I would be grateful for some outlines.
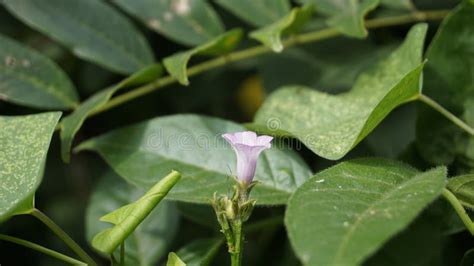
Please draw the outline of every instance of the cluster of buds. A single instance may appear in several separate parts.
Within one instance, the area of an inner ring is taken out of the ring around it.
[[[262,151],[271,147],[271,143],[272,137],[268,136],[257,136],[255,132],[247,131],[245,132],[239,132],[231,134],[224,134],[223,138],[227,140],[234,150],[237,157],[237,176],[234,177],[235,181],[233,196],[229,198],[227,195],[219,195],[215,194],[211,202],[216,214],[219,223],[221,227],[221,231],[226,238],[228,246],[229,253],[234,254],[241,254],[242,236],[242,224],[248,220],[256,203],[254,199],[249,199],[249,195],[252,189],[258,182],[253,181],[255,174],[258,157]]]

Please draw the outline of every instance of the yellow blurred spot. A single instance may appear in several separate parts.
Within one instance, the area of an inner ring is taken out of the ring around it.
[[[256,75],[248,78],[243,81],[240,86],[238,90],[237,100],[239,106],[243,112],[247,117],[252,118],[258,109],[261,105],[264,99],[265,95],[262,79]]]

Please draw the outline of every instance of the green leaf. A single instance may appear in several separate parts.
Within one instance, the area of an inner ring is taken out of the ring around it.
[[[250,37],[255,39],[261,42],[266,46],[271,48],[275,52],[280,52],[284,49],[281,39],[282,35],[289,34],[293,34],[299,32],[308,20],[310,19],[313,9],[311,5],[307,5],[300,8],[294,8],[291,13],[275,22],[263,28],[257,30],[250,33]]]
[[[474,4],[464,1],[445,18],[428,49],[426,70],[424,76],[424,93],[459,117],[466,111],[470,101],[474,101],[474,85],[473,81],[474,65],[474,26]],[[465,156],[469,152],[467,143],[468,139],[464,132],[429,107],[425,107],[420,110],[417,125],[417,147],[424,159],[434,164],[449,164],[457,158]],[[474,136],[469,139],[474,141]]]
[[[224,28],[220,19],[210,4],[206,1],[180,0],[162,0],[158,1],[152,0],[114,0],[119,6],[132,15],[139,19],[150,28],[177,42],[187,45],[192,46],[201,44],[224,32]]]
[[[349,36],[360,38],[366,37],[368,33],[364,25],[364,18],[366,14],[378,6],[379,0],[343,0],[339,1],[327,0],[299,0],[304,3],[312,3],[317,8],[315,9],[328,17],[327,24],[333,27],[342,33]]]
[[[181,177],[180,173],[173,171],[171,173],[164,177],[141,197],[137,200],[101,217],[100,220],[104,222],[108,222],[113,224],[116,226],[104,230],[99,233],[93,238],[92,243],[93,247],[102,252],[109,254],[113,253],[116,249],[137,227],[151,212],[156,206],[167,194],[180,179]]]
[[[41,182],[48,149],[55,127],[61,115],[59,111],[46,113],[23,116],[0,116],[0,178],[1,182],[0,191],[0,222],[5,220],[14,215],[26,212],[34,208],[34,193]]]
[[[469,208],[474,209],[474,174],[468,174],[464,175],[453,177],[448,180],[447,188],[452,191],[461,203],[465,206]]]
[[[161,258],[165,255],[170,245],[178,230],[178,221],[179,217],[175,206],[172,202],[162,201],[125,241],[126,258],[125,259],[126,265],[134,265],[147,266],[156,265]],[[102,177],[92,193],[87,209],[86,216],[86,233],[88,241],[91,242],[94,236],[101,231],[106,230],[109,226],[105,223],[99,221],[100,217],[117,209],[126,204],[135,200],[143,194],[143,191],[126,183],[111,171]]]
[[[176,253],[172,252],[170,254],[169,252],[168,260],[166,266],[186,266],[186,264],[180,259]]]
[[[47,109],[71,109],[78,105],[78,97],[73,85],[67,76],[53,61],[32,49],[4,36],[0,36],[0,59],[2,59],[0,66],[0,99],[22,105]]]
[[[372,158],[354,160],[342,163],[319,173],[310,179],[297,189],[289,201],[285,219],[289,237],[296,252],[305,265],[358,265],[393,236],[404,228],[431,202],[438,197],[444,187],[446,178],[446,168],[441,167],[422,173],[406,165],[392,161]]]
[[[395,108],[399,105],[417,98],[420,91],[420,77],[423,66],[420,62],[424,37],[427,29],[426,25],[422,24],[414,27],[409,33],[404,43],[386,59],[370,72],[361,74],[350,92],[337,95],[331,95],[303,87],[295,86],[281,89],[270,95],[258,112],[255,119],[256,123],[267,126],[269,133],[276,127],[271,124],[277,124],[278,129],[288,132],[301,141],[311,150],[322,157],[333,160],[341,158],[366,136]]]
[[[166,199],[208,204],[214,192],[221,193],[226,193],[232,188],[233,182],[230,177],[235,170],[235,153],[220,135],[224,133],[244,131],[244,127],[235,123],[215,118],[193,115],[173,115],[165,117],[161,117],[113,131],[80,144],[76,151],[85,150],[92,150],[98,152],[115,171],[131,183],[146,189],[158,181],[160,177],[173,169],[180,171],[184,177],[170,193]],[[258,161],[255,180],[261,181],[252,192],[252,197],[256,199],[258,204],[285,204],[290,194],[312,174],[299,156],[282,143],[274,141],[272,148],[263,152]]]
[[[70,48],[73,53],[81,58],[95,63],[114,71],[125,74],[130,74],[148,65],[153,63],[153,54],[144,37],[133,25],[128,19],[102,1],[92,0],[71,1],[57,0],[4,0],[3,4],[11,13],[26,24]]]
[[[195,240],[177,251],[176,254],[189,266],[208,266],[216,255],[224,242],[224,238],[207,238]]]
[[[164,58],[163,63],[167,71],[183,85],[188,85],[189,83],[187,73],[187,66],[189,61],[193,56],[198,55],[205,55],[214,56],[224,54],[229,52],[233,50],[238,44],[242,37],[242,31],[239,29],[234,29],[223,34],[206,43],[192,49],[184,52],[180,52],[168,57]]]
[[[72,113],[63,119],[60,124],[61,132],[60,131],[61,145],[61,154],[64,161],[69,163],[70,159],[70,151],[74,137],[88,116],[106,104],[113,95],[118,91],[124,88],[132,86],[136,86],[156,79],[163,74],[163,70],[161,65],[156,64],[147,67],[130,76],[119,83],[111,87],[101,91],[93,95],[85,101]]]
[[[274,22],[278,20],[289,13],[291,8],[290,4],[288,0],[261,0],[257,1],[253,0],[217,0],[216,2],[228,11],[242,19],[248,23],[258,27],[265,26]]]

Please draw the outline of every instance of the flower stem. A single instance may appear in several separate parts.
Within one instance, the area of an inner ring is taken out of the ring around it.
[[[243,250],[243,238],[242,225],[242,221],[240,220],[236,220],[233,224],[232,226],[233,230],[234,248],[232,252],[230,252],[231,260],[231,266],[241,266],[241,262]]]
[[[238,61],[258,56],[263,54],[272,52],[271,48],[261,45],[235,52],[203,62],[187,69],[187,73],[189,77],[202,73],[206,71]],[[431,10],[429,11],[416,11],[408,14],[390,17],[377,18],[366,20],[365,25],[368,29],[378,28],[405,24],[422,21],[437,20],[443,19],[451,10]],[[89,117],[103,112],[129,101],[169,85],[176,83],[176,79],[170,76],[166,76],[152,82],[115,97],[101,107],[92,112]],[[330,28],[314,31],[291,36],[283,41],[284,48],[302,44],[319,41],[342,35],[336,29]]]
[[[62,229],[53,221],[45,214],[35,208],[29,213],[33,216],[39,220],[48,227],[49,227],[52,232],[57,236],[75,253],[84,261],[90,266],[95,266],[97,265],[93,259]]]
[[[471,127],[464,122],[435,101],[427,96],[423,94],[420,94],[418,99],[432,108],[437,111],[459,127],[468,133],[472,136],[474,136],[474,128]]]
[[[72,265],[87,265],[87,264],[83,262],[70,257],[63,254],[47,248],[29,241],[14,237],[6,235],[0,234],[0,240],[3,240],[9,242],[29,248],[33,250],[35,250],[45,254],[57,259],[63,261]]]
[[[474,224],[462,205],[457,198],[452,192],[445,188],[444,187],[442,194],[445,199],[450,203],[458,215],[461,219],[465,226],[471,234],[472,235],[474,236]]]

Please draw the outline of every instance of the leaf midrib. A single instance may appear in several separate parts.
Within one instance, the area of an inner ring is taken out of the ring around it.
[[[59,88],[54,85],[50,85],[43,81],[43,80],[36,78],[38,76],[30,76],[18,71],[12,71],[7,67],[4,66],[0,64],[0,69],[3,70],[8,73],[9,72],[13,76],[17,77],[18,79],[30,84],[34,87],[44,88],[40,91],[42,91],[50,95],[51,95],[58,100],[63,102],[63,103],[68,105],[69,107],[73,107],[77,105],[77,104],[74,100],[69,99],[67,95],[62,93],[61,90],[52,90],[48,88]]]

